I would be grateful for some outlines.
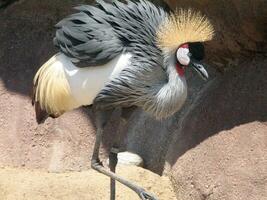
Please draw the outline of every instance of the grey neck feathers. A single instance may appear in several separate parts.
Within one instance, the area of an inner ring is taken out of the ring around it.
[[[154,115],[157,119],[161,119],[166,118],[172,115],[178,111],[181,108],[185,101],[187,96],[187,89],[185,77],[181,77],[177,72],[175,66],[175,60],[173,56],[169,57],[166,57],[164,63],[165,61],[165,68],[168,78],[167,82],[159,87],[157,92],[153,99],[154,105],[155,107],[151,110],[149,110],[150,113]]]

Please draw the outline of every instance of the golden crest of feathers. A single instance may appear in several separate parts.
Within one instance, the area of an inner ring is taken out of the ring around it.
[[[202,15],[198,12],[194,12],[190,9],[186,10],[181,10],[176,10],[176,12],[171,14],[161,25],[157,33],[157,41],[159,47],[165,50],[172,51],[176,49],[181,45],[185,43],[192,42],[202,42],[207,41],[212,39],[214,34],[214,30],[212,25],[207,18]]]

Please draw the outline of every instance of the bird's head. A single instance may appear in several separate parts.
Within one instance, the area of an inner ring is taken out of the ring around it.
[[[214,30],[209,20],[202,15],[198,12],[194,12],[191,10],[179,10],[167,17],[160,26],[157,33],[157,40],[159,48],[161,49],[168,63],[172,63],[175,62],[176,71],[180,76],[184,76],[184,72],[187,67],[191,67],[198,72],[198,73],[204,80],[208,79],[208,74],[206,70],[202,61],[205,55],[203,42],[211,40],[214,34]],[[175,59],[175,61],[172,60]]]
[[[175,53],[176,63],[176,69],[178,74],[182,76],[183,76],[186,68],[188,67],[192,67],[200,76],[202,78],[205,80],[209,79],[208,78],[208,74],[206,70],[205,71],[204,63],[201,62],[204,58],[205,54],[204,50],[204,46],[202,43],[198,42],[193,42],[191,43],[187,43],[180,46],[178,48]]]

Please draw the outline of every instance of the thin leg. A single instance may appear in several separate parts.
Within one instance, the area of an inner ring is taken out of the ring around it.
[[[119,153],[118,148],[112,148],[109,155],[109,163],[110,171],[114,173],[116,173],[116,166],[118,161],[117,154]],[[116,192],[116,184],[114,179],[110,178],[110,192],[111,192],[110,196],[110,200],[115,200]]]
[[[145,191],[143,188],[136,185],[130,182],[110,171],[104,168],[99,158],[99,151],[103,133],[103,129],[108,119],[105,112],[97,111],[96,112],[96,126],[97,130],[95,144],[93,153],[91,161],[91,167],[101,173],[106,175],[115,180],[118,181],[131,189],[137,193],[142,200],[158,200],[153,195]]]
[[[113,138],[113,142],[114,142],[110,151],[109,158],[109,167],[111,172],[116,173],[116,166],[118,162],[118,160],[117,156],[120,151],[120,146],[122,143],[124,136],[122,133],[123,133],[121,129],[122,128],[122,124],[126,122],[129,117],[130,117],[133,110],[135,110],[135,107],[130,109],[121,109],[119,124],[115,138]],[[114,179],[110,178],[110,200],[115,200],[116,196],[116,182]]]

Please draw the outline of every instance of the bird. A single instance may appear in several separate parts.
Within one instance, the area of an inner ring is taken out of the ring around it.
[[[214,29],[209,19],[197,11],[190,9],[178,9],[172,12],[168,12],[146,0],[130,1],[132,0],[107,2],[100,0],[91,5],[81,5],[74,8],[76,12],[63,19],[55,25],[55,36],[52,42],[59,51],[39,68],[33,79],[33,93],[32,102],[35,108],[37,122],[42,123],[48,116],[56,118],[69,111],[82,106],[91,106],[95,114],[96,134],[96,139],[91,160],[91,167],[101,173],[111,177],[111,199],[115,200],[115,181],[119,181],[137,193],[142,200],[157,200],[155,196],[144,189],[119,176],[115,172],[116,162],[116,149],[112,152],[110,170],[105,168],[99,158],[99,150],[104,128],[110,117],[110,112],[116,108],[138,107],[157,120],[166,119],[180,110],[187,97],[186,68],[192,68],[205,80],[209,79],[203,60],[205,56],[204,42],[211,40],[214,35]]]

